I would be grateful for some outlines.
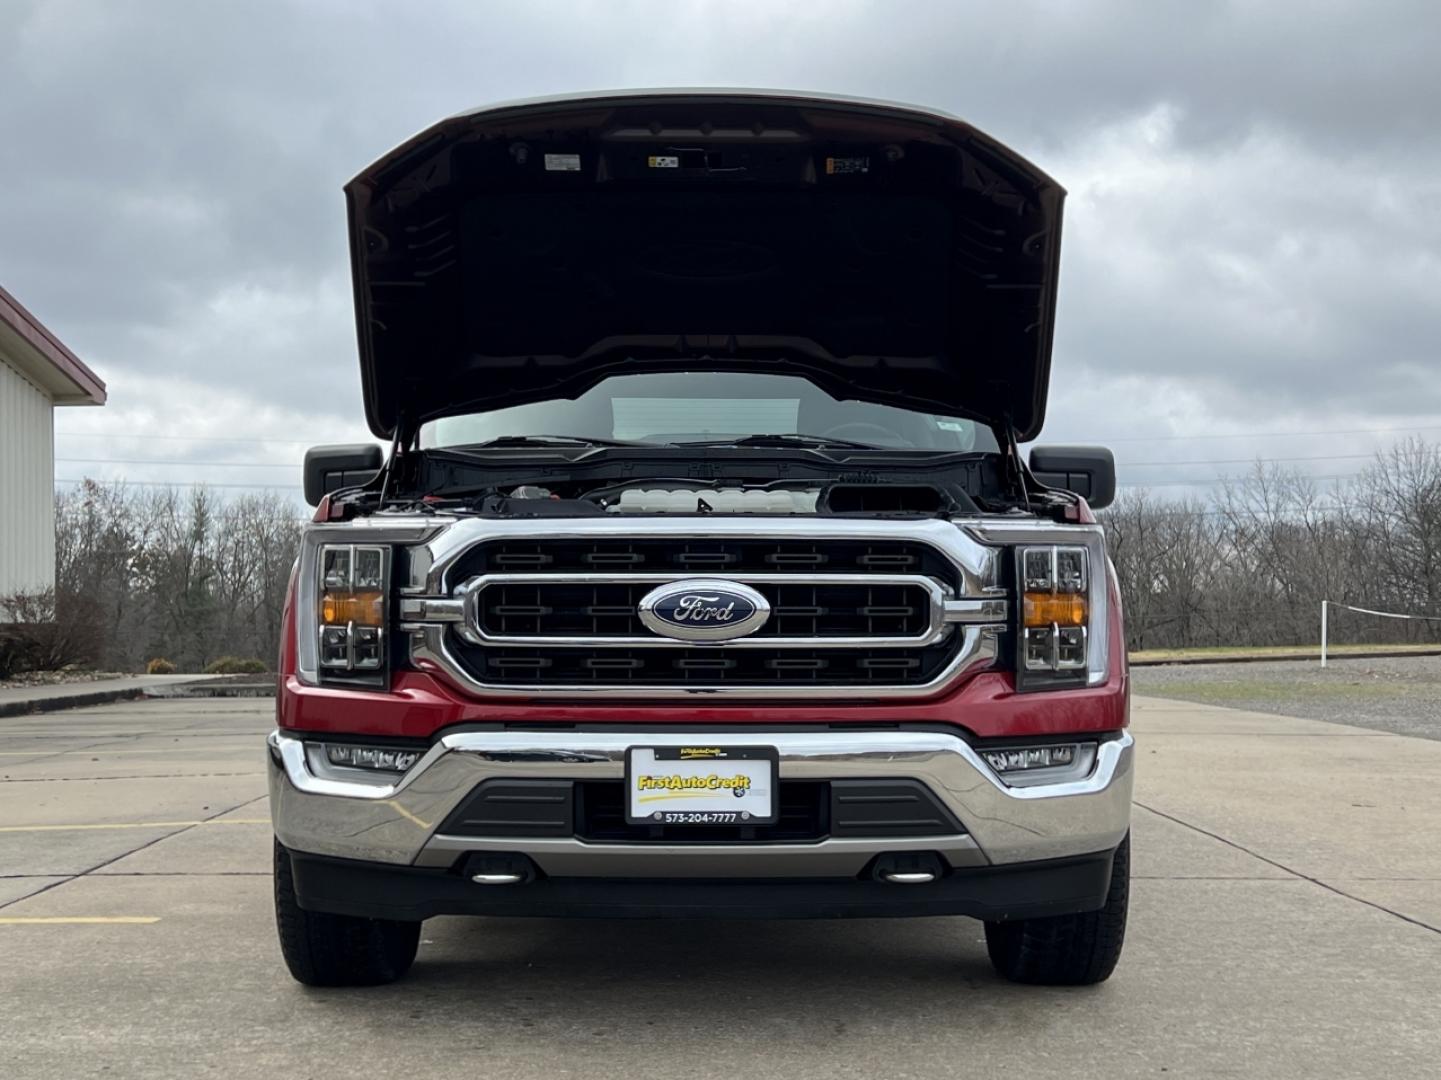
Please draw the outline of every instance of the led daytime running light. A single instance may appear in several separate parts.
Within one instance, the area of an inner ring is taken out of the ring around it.
[[[326,744],[326,759],[333,765],[382,771],[405,772],[422,756],[420,751],[378,747],[358,746],[347,744]]]
[[[1064,744],[991,750],[985,751],[984,756],[988,764],[999,773],[1008,773],[1034,769],[1052,768],[1072,765],[1075,761],[1077,744]]]

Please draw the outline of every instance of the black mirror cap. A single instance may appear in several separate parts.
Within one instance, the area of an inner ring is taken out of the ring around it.
[[[342,488],[363,485],[372,479],[383,463],[382,449],[376,444],[355,444],[351,445],[334,445],[313,447],[305,452],[303,468],[304,499],[311,507],[318,506],[324,496]]]
[[[1110,449],[1097,446],[1038,446],[1031,449],[1029,457],[1031,471],[1036,480],[1049,487],[1070,491],[1085,498],[1091,509],[1098,510],[1110,505],[1114,500],[1116,492],[1116,474],[1114,456]]]

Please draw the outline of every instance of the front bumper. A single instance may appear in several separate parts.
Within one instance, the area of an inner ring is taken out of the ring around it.
[[[1010,865],[959,868],[927,884],[897,885],[875,880],[816,878],[774,880],[685,878],[662,880],[583,878],[545,878],[513,887],[478,886],[462,875],[438,868],[389,866],[291,852],[292,874],[300,907],[366,918],[419,920],[438,915],[627,918],[797,918],[963,916],[999,921],[1070,914],[1102,908],[1110,886],[1114,851],[1103,851],[1083,856]]]
[[[270,804],[277,837],[292,852],[364,863],[439,869],[449,867],[468,854],[525,855],[545,878],[852,879],[882,854],[934,851],[950,870],[1067,859],[1113,851],[1129,829],[1134,741],[1126,731],[1100,742],[1090,774],[1064,782],[1028,787],[1007,787],[960,735],[932,730],[705,730],[707,745],[775,745],[781,780],[913,779],[926,785],[965,830],[950,836],[831,838],[802,843],[604,843],[568,838],[446,836],[438,828],[479,783],[493,779],[617,780],[623,777],[625,749],[633,745],[665,746],[695,743],[698,733],[665,729],[530,731],[498,728],[445,733],[397,782],[327,766],[317,746],[277,730],[268,737]]]

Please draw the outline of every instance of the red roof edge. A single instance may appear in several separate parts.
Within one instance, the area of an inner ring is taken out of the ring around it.
[[[94,405],[104,404],[106,400],[106,387],[104,382],[68,349],[65,345],[6,290],[0,286],[0,322],[5,323],[86,395]]]

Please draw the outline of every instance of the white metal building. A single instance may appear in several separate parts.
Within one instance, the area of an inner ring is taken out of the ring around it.
[[[55,574],[54,513],[54,407],[68,405],[101,405],[106,399],[105,384],[9,293],[0,287],[0,597],[53,587]],[[0,620],[6,616],[0,604]]]

